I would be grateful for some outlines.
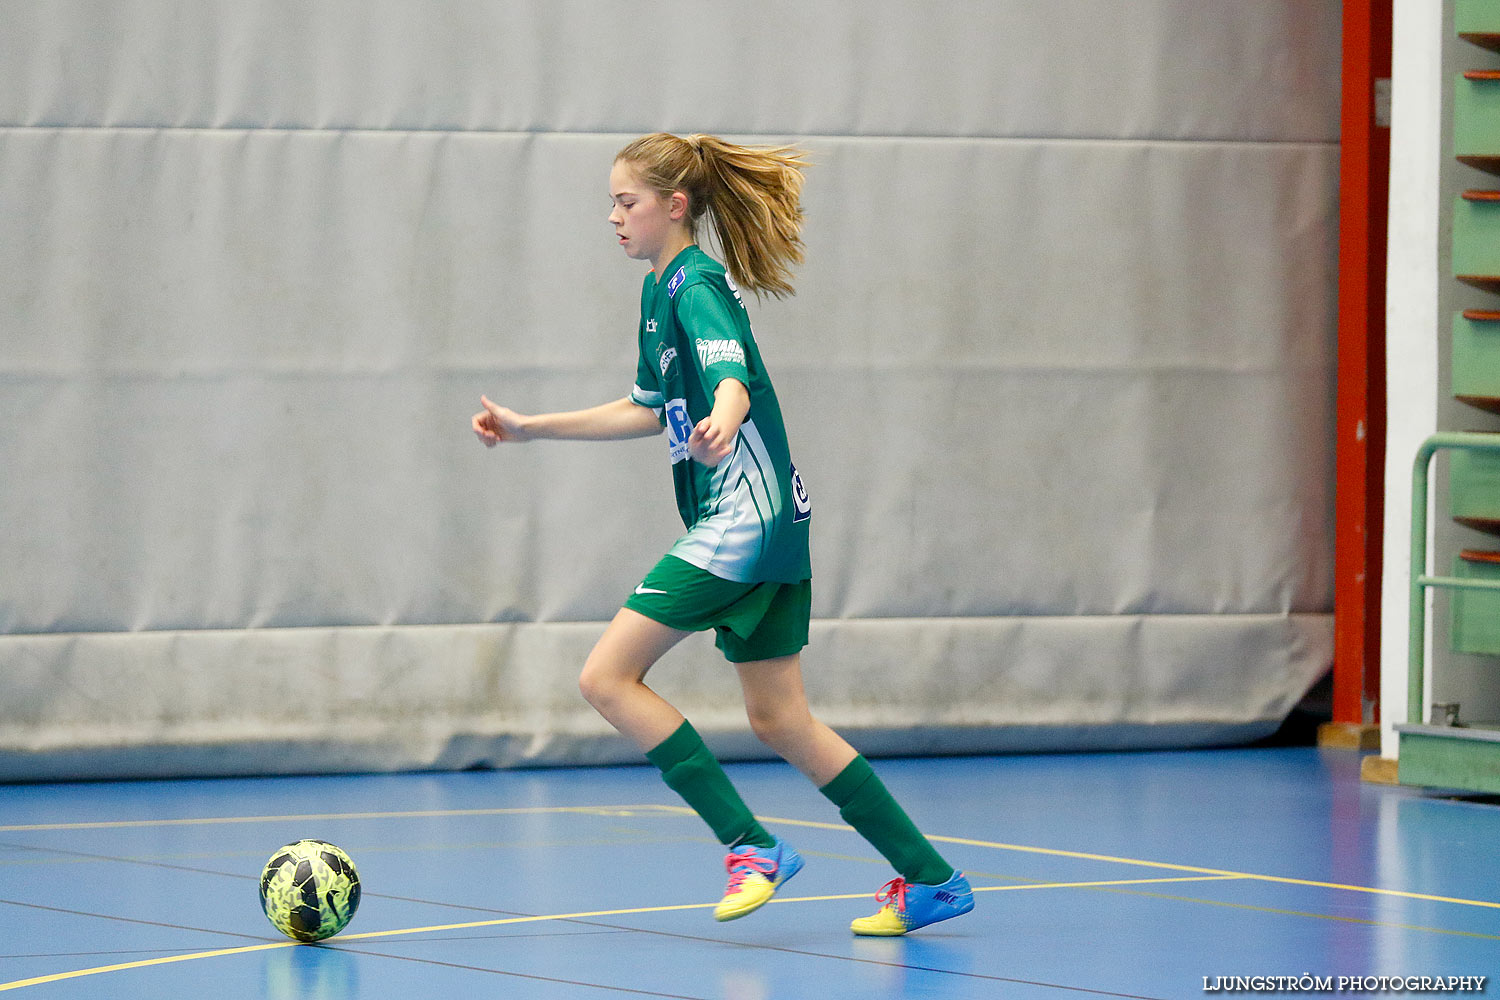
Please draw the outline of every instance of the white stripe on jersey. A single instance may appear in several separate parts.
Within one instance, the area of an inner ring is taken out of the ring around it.
[[[725,579],[748,582],[769,541],[769,532],[782,507],[780,478],[758,430],[749,419],[741,427],[730,455],[716,469],[710,483],[710,515],[695,524],[673,547],[670,553],[699,568]]]
[[[639,385],[633,385],[630,395],[631,400],[637,404],[646,407],[660,409],[665,405],[664,393],[644,390]]]

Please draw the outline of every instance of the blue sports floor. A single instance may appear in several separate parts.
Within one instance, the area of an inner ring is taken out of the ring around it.
[[[1333,996],[1342,977],[1422,977],[1500,975],[1500,804],[1360,783],[1357,753],[1300,747],[1196,752],[875,761],[890,788],[977,889],[975,912],[900,939],[854,939],[847,922],[876,908],[871,897],[891,873],[811,786],[784,764],[738,764],[728,769],[752,807],[807,858],[807,868],[763,911],[723,925],[709,916],[723,886],[722,850],[647,767],[535,771],[0,787],[0,991],[49,998],[137,998],[682,997],[742,1000],[910,997],[1201,997],[1252,984],[1232,977],[1326,977]],[[259,912],[256,877],[274,848],[305,836],[333,841],[353,855],[364,881],[363,904],[347,931],[319,946],[296,945],[279,936]]]

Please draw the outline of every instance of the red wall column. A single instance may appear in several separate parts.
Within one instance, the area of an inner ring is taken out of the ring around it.
[[[1389,127],[1376,122],[1376,80],[1389,80],[1391,69],[1391,0],[1343,0],[1338,366],[1337,371],[1335,611],[1333,723],[1366,726],[1379,721],[1379,647],[1385,433],[1385,282],[1389,169]]]

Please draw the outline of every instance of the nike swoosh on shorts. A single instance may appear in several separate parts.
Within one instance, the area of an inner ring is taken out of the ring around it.
[[[659,594],[665,595],[667,592],[662,590],[650,588],[646,588],[642,585],[638,585],[633,592],[638,595]]]

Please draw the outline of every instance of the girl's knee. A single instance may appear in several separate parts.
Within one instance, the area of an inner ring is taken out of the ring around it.
[[[778,752],[799,746],[807,740],[814,723],[812,716],[799,707],[758,710],[752,709],[747,712],[752,731],[761,742]]]
[[[613,673],[600,662],[595,655],[591,654],[579,675],[578,682],[580,692],[586,701],[597,708],[607,703],[618,685]]]

